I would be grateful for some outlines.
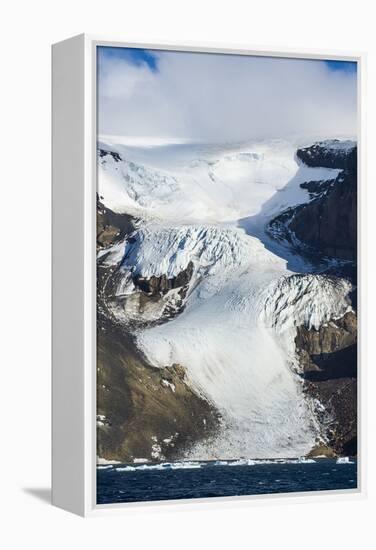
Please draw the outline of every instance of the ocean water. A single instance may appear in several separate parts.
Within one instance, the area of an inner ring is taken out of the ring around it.
[[[343,489],[355,489],[357,485],[357,461],[352,459],[349,463],[337,464],[335,459],[318,459],[314,462],[284,461],[243,461],[225,462],[217,461],[201,463],[195,462],[154,465],[117,465],[97,466],[97,503],[101,504],[215,497],[315,491],[323,491]]]

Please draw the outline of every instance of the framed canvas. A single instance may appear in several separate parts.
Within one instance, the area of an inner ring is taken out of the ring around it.
[[[360,258],[362,164],[361,85],[364,56],[318,52],[292,52],[207,46],[130,44],[81,35],[53,45],[53,503],[83,516],[137,504],[206,506],[225,502],[251,502],[258,498],[353,498],[364,493],[363,393],[364,375],[360,359],[362,298]]]

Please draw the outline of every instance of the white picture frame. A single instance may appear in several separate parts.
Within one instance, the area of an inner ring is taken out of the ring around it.
[[[245,506],[271,500],[280,502],[287,501],[348,499],[362,498],[366,495],[365,400],[365,349],[363,325],[365,316],[365,274],[363,249],[365,188],[364,159],[364,116],[363,112],[365,57],[363,53],[347,53],[304,50],[300,51],[204,44],[163,44],[131,43],[81,34],[52,46],[52,200],[53,220],[52,225],[53,243],[52,266],[53,283],[52,342],[52,501],[54,505],[82,516],[114,513],[131,508],[161,506],[160,502],[96,505],[96,254],[95,250],[96,234],[96,50],[97,46],[110,46],[227,54],[355,61],[358,67],[358,207],[359,292],[358,413],[359,452],[357,489],[340,491],[321,491],[317,493],[294,493],[256,496],[212,498],[163,502],[163,506],[173,509],[184,507]]]

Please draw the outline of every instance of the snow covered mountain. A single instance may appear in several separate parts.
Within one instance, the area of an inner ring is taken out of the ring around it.
[[[317,330],[353,311],[349,296],[351,284],[345,279],[312,272],[323,270],[323,263],[313,269],[312,260],[301,256],[286,242],[271,241],[266,229],[269,222],[280,213],[313,200],[306,182],[333,182],[344,169],[331,161],[308,166],[296,153],[297,144],[280,140],[232,145],[197,145],[187,144],[147,147],[132,147],[101,141],[99,145],[98,168],[98,191],[101,204],[119,214],[132,215],[135,231],[112,246],[99,251],[98,261],[110,271],[106,303],[113,318],[129,330],[150,364],[160,369],[174,365],[183,365],[189,386],[220,413],[221,429],[212,437],[198,441],[184,452],[187,457],[200,459],[246,457],[256,458],[306,455],[320,441],[325,444],[325,436],[317,416],[318,401],[305,394],[295,342],[298,327]],[[355,145],[351,142],[327,141],[302,151],[313,158],[317,153],[329,159],[332,149],[342,162]]]

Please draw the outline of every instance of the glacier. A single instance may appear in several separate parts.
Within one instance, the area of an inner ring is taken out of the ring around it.
[[[312,273],[312,265],[278,243],[271,243],[265,232],[265,224],[275,213],[310,200],[308,192],[300,187],[300,183],[315,180],[330,180],[337,176],[339,170],[327,168],[309,168],[295,158],[296,143],[279,140],[230,145],[182,144],[147,147],[108,143],[103,140],[99,143],[98,192],[104,205],[116,212],[130,214],[139,221],[131,237],[100,253],[107,265],[116,267],[119,273],[114,296],[133,298],[113,308],[113,313],[121,321],[143,315],[143,321],[155,321],[161,318],[164,304],[175,297],[172,291],[143,314],[139,313],[133,302],[138,293],[132,277],[136,275],[145,278],[163,276],[174,278],[191,263],[193,268],[181,313],[168,321],[133,327],[137,344],[152,365],[160,368],[181,363],[186,369],[189,385],[221,412],[222,428],[214,438],[195,445],[185,457],[194,460],[295,457],[307,454],[320,437],[320,428],[315,417],[313,403],[304,395],[295,350],[296,327],[303,324],[309,328],[317,328],[333,319],[340,318],[352,308],[348,296],[352,286],[345,280]]]

